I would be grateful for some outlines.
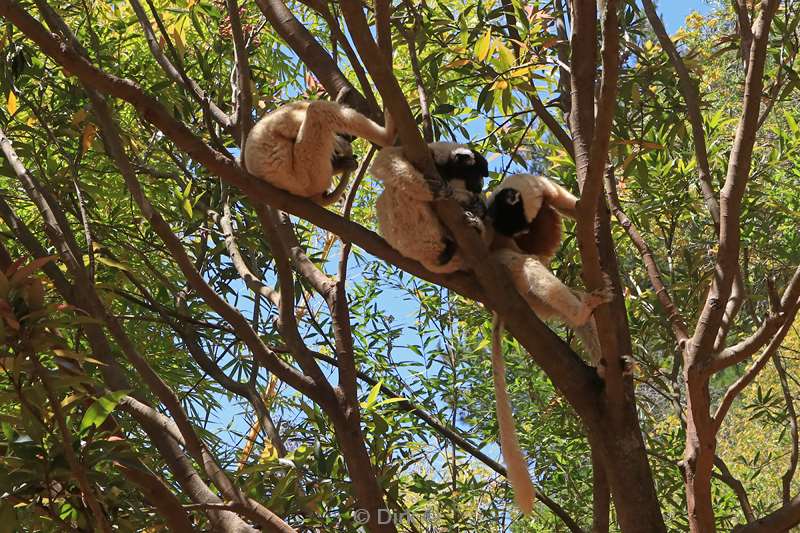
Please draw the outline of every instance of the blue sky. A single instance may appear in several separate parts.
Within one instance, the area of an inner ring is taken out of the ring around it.
[[[658,12],[662,15],[666,28],[670,33],[674,33],[683,23],[687,15],[692,11],[697,11],[702,14],[708,13],[710,9],[707,3],[701,0],[663,0],[659,3]]]

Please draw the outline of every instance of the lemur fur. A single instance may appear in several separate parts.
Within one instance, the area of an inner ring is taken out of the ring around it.
[[[386,114],[386,127],[379,125],[360,113],[337,102],[317,100],[294,102],[282,106],[262,117],[254,126],[248,136],[244,152],[244,161],[248,171],[255,176],[295,195],[309,198],[323,205],[329,205],[337,201],[346,188],[349,175],[358,165],[353,154],[349,136],[361,137],[382,147],[392,145],[396,133],[390,116]],[[344,174],[336,189],[329,192],[333,175]]]
[[[419,261],[431,272],[447,273],[464,269],[465,265],[453,239],[435,214],[432,203],[436,199],[428,182],[420,171],[404,157],[402,147],[389,147],[379,151],[371,167],[371,174],[383,183],[384,189],[377,201],[376,206],[379,230],[389,244],[405,256]],[[481,154],[464,145],[444,142],[435,142],[428,145],[439,173],[453,191],[453,196],[465,210],[478,220],[484,217],[486,206],[482,193],[483,178],[488,175],[488,163]]]

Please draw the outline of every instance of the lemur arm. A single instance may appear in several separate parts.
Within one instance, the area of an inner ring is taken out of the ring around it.
[[[547,203],[566,216],[576,219],[576,204],[578,200],[575,196],[563,187],[549,180],[546,180],[543,195]]]

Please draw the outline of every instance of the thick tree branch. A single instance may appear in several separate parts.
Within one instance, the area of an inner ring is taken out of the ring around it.
[[[767,0],[761,4],[761,12],[754,25],[754,39],[748,62],[749,66],[746,77],[742,111],[729,160],[725,183],[720,195],[720,226],[719,247],[713,282],[697,324],[693,338],[693,357],[708,357],[711,352],[723,318],[725,309],[738,268],[741,229],[740,220],[742,201],[749,178],[764,82],[763,78],[771,23],[778,5],[778,0]]]
[[[592,491],[593,497],[592,502],[593,506],[592,519],[592,533],[608,533],[610,525],[610,511],[611,495],[605,468],[604,462],[596,450],[592,450]]]
[[[790,503],[748,525],[734,528],[734,533],[771,533],[788,531],[793,527],[800,523],[800,495],[793,497]]]
[[[748,6],[746,0],[731,0],[732,7],[737,17],[737,27],[740,37],[740,58],[747,73],[748,63],[754,38]]]

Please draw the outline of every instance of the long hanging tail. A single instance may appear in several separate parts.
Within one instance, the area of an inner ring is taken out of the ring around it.
[[[528,471],[527,463],[520,447],[517,435],[515,423],[507,391],[505,376],[505,366],[501,350],[501,341],[503,326],[497,314],[493,312],[492,341],[492,360],[493,378],[496,397],[496,406],[500,437],[501,449],[507,472],[507,477],[513,490],[515,502],[524,515],[531,514],[536,493]]]

